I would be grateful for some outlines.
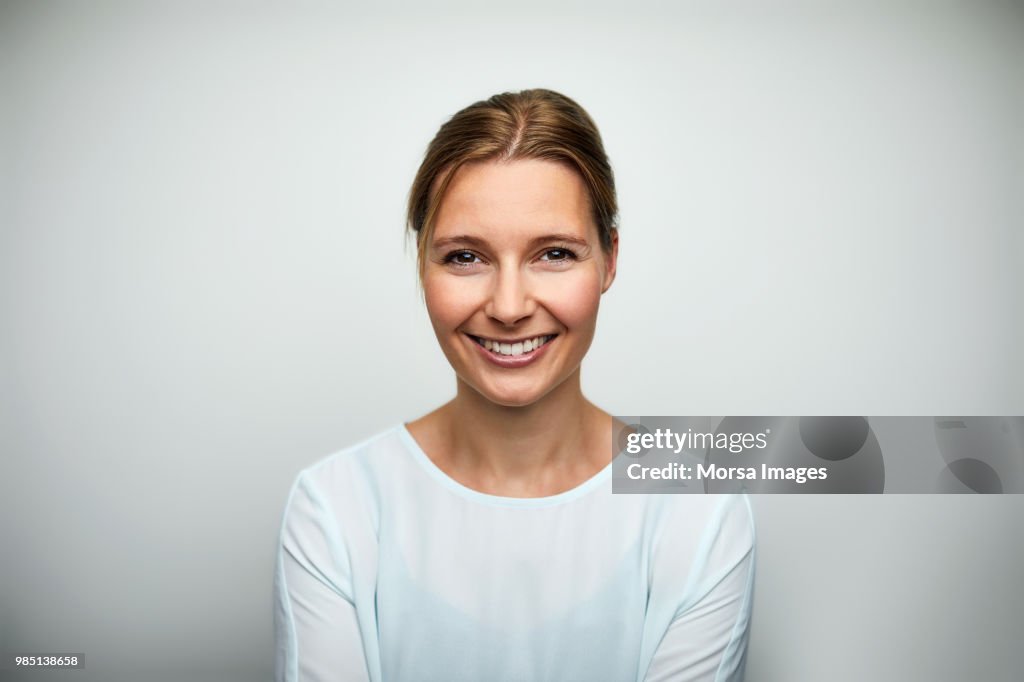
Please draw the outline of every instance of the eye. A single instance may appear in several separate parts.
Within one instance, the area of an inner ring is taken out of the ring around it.
[[[481,261],[477,255],[471,251],[462,250],[458,251],[454,251],[446,255],[444,259],[444,263],[463,267],[473,265]]]
[[[554,249],[549,249],[541,256],[541,260],[552,262],[562,262],[576,259],[576,254],[568,249],[562,248],[552,248]]]

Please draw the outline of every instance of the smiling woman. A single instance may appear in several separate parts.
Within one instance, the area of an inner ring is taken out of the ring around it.
[[[423,280],[427,309],[442,348],[460,381],[495,404],[520,407],[531,405],[568,380],[578,388],[580,364],[593,338],[600,298],[614,280],[617,234],[610,253],[602,252],[596,227],[589,218],[586,190],[577,173],[556,162],[541,160],[477,162],[460,168],[449,186],[428,245]],[[496,371],[492,365],[520,371]]]
[[[739,680],[743,675],[753,587],[754,545],[752,516],[745,496],[612,495],[613,417],[583,397],[580,367],[594,337],[601,298],[615,279],[619,245],[614,180],[597,128],[577,102],[547,89],[495,95],[455,114],[432,140],[409,195],[409,229],[416,235],[425,304],[439,343],[455,374],[456,397],[432,412],[316,462],[297,475],[283,519],[275,583],[277,680]]]

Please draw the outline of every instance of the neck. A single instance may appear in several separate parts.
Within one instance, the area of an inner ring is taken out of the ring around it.
[[[450,448],[444,458],[449,470],[476,488],[516,496],[539,496],[557,493],[587,479],[607,463],[610,453],[605,437],[610,437],[610,418],[582,396],[579,369],[537,402],[527,406],[509,407],[493,403],[459,379],[457,397],[441,409],[443,426]]]

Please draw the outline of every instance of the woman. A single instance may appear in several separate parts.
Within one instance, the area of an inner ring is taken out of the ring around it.
[[[319,461],[298,474],[284,514],[275,586],[276,675],[278,680],[494,681],[503,680],[737,680],[744,668],[753,583],[753,524],[745,496],[612,495],[613,418],[582,396],[579,368],[593,338],[600,299],[615,279],[618,240],[614,178],[595,124],[572,99],[545,89],[495,95],[464,109],[443,125],[430,145],[410,192],[408,219],[416,238],[426,306],[439,343],[456,374],[456,398],[433,412]]]

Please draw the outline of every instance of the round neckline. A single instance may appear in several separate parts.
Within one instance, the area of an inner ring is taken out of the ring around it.
[[[606,466],[589,478],[576,486],[567,490],[553,495],[540,497],[507,497],[482,492],[466,486],[452,478],[432,461],[402,422],[397,428],[399,437],[411,455],[425,470],[430,475],[445,487],[461,496],[481,503],[499,506],[527,508],[538,508],[562,504],[578,498],[601,485],[611,475],[613,462],[609,462]]]

